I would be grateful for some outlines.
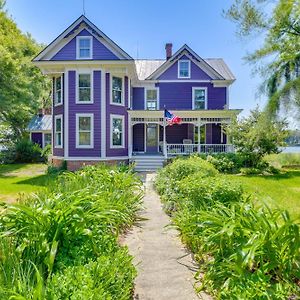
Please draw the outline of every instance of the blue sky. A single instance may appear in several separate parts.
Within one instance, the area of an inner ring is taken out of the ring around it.
[[[243,57],[258,46],[257,40],[241,41],[235,34],[235,25],[222,16],[222,11],[230,6],[231,0],[190,0],[186,1],[174,0],[85,0],[85,6],[86,16],[97,26],[128,53],[135,58],[165,58],[165,51],[164,47],[166,42],[172,42],[174,52],[185,43],[189,46],[203,58],[222,57],[230,67],[237,79],[230,89],[230,108],[244,108],[243,116],[258,105],[263,108],[265,97],[258,95],[258,89],[261,79],[257,76],[252,75],[252,67],[244,62]],[[48,44],[54,39],[83,13],[83,0],[7,0],[6,8],[23,32],[29,32],[38,42]]]

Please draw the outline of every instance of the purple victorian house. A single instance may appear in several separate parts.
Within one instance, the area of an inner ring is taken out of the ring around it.
[[[137,170],[147,170],[159,167],[168,156],[185,155],[197,152],[204,153],[233,151],[228,139],[221,127],[229,123],[241,111],[229,109],[229,87],[236,79],[222,59],[203,59],[185,44],[176,53],[172,54],[172,44],[166,44],[166,59],[148,60],[135,60],[109,38],[84,16],[81,16],[37,56],[32,62],[53,80],[52,135],[53,139],[53,163],[57,165],[66,160],[71,171],[85,164],[101,162],[122,162],[135,161]],[[167,126],[164,117],[164,108],[183,119],[180,125]]]

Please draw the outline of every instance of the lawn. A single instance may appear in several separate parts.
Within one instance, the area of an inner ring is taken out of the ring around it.
[[[0,201],[7,201],[11,202],[16,200],[20,194],[27,194],[38,191],[43,188],[50,181],[54,180],[55,176],[46,174],[47,165],[43,164],[11,164],[7,165],[0,165]]]
[[[300,218],[300,169],[295,169],[293,170],[286,170],[281,173],[282,174],[267,176],[254,175],[250,176],[224,175],[231,179],[237,180],[241,182],[246,192],[252,195],[254,201],[264,201],[272,207],[277,207],[287,209],[294,218]]]

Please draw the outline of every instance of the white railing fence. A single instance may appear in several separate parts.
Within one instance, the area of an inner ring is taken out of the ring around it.
[[[194,144],[166,144],[166,148],[167,154],[168,156],[179,155],[188,155],[194,153],[203,153],[207,154],[212,153],[219,153],[234,152],[234,148],[233,145],[229,144],[200,144],[202,145]]]

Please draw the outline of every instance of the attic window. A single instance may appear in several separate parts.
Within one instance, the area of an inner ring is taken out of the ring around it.
[[[92,57],[92,37],[90,36],[80,36],[78,37],[77,38],[77,59],[91,59]]]
[[[188,60],[179,60],[178,63],[178,78],[190,78],[190,61]]]

